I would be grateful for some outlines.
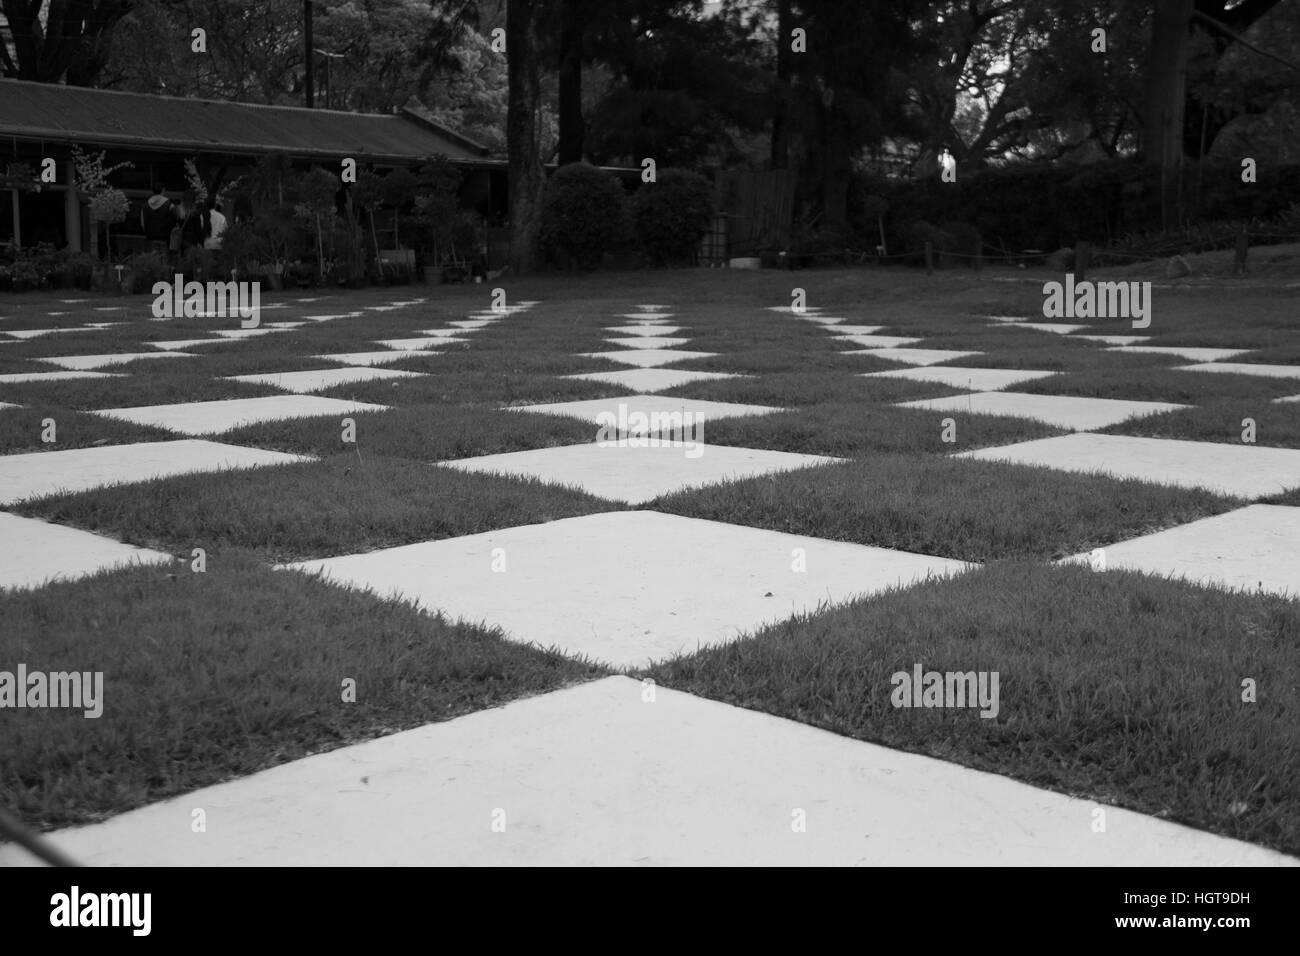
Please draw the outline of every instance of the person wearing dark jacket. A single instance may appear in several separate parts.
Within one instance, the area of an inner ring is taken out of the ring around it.
[[[173,201],[164,195],[162,185],[154,185],[153,194],[146,202],[141,212],[141,222],[146,239],[153,243],[161,243],[165,246],[169,242],[172,228],[175,224],[175,210]]]

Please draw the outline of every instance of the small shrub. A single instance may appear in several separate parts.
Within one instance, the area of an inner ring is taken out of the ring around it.
[[[175,271],[161,254],[146,250],[129,257],[124,264],[126,271],[131,275],[131,287],[126,291],[137,292],[148,292],[157,281],[173,281]]]
[[[658,265],[692,264],[700,243],[709,230],[714,215],[713,190],[706,178],[694,172],[670,168],[659,171],[656,182],[643,184],[633,197],[632,203],[634,227],[638,246],[645,256]]]
[[[622,185],[615,177],[589,164],[576,163],[560,167],[547,183],[542,210],[542,220],[539,237],[544,248],[560,257],[570,259],[582,269],[597,268],[605,252],[620,245],[627,236],[627,202]]]

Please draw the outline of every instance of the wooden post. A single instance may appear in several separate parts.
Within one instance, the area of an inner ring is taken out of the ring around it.
[[[933,245],[931,241],[925,241],[924,251],[927,275],[932,275],[934,266],[933,257]]]
[[[1081,240],[1076,243],[1075,250],[1075,258],[1074,271],[1076,283],[1085,281],[1090,261],[1090,244],[1086,241]]]
[[[1234,274],[1240,275],[1245,274],[1248,270],[1247,264],[1248,246],[1248,232],[1244,225],[1236,239]]]

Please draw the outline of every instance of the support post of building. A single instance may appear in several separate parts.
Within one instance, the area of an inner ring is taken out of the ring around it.
[[[64,207],[65,219],[65,230],[68,248],[76,253],[82,251],[81,228],[81,207],[75,187],[75,167],[73,162],[69,161],[64,164],[64,175],[66,186]]]
[[[1075,257],[1074,270],[1076,283],[1085,281],[1090,262],[1090,243],[1083,240],[1076,242],[1075,251]]]

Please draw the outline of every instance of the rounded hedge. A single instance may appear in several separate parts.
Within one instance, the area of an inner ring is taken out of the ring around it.
[[[642,184],[632,199],[633,220],[638,244],[642,253],[657,264],[665,265],[692,263],[701,241],[709,230],[714,214],[712,188],[706,178],[688,170],[664,169],[658,173],[656,182]]]
[[[581,268],[589,269],[598,267],[605,252],[620,245],[625,240],[627,229],[627,202],[623,187],[615,177],[587,163],[573,163],[559,168],[548,181],[543,199],[540,240],[544,248],[557,257],[568,259]]]

